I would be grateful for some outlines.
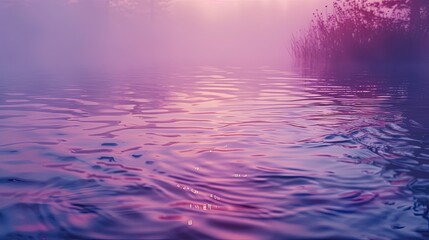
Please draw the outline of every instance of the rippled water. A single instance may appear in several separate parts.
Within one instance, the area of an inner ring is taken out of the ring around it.
[[[429,101],[422,86],[405,81],[374,80],[364,76],[354,80],[306,78],[278,70],[201,67],[193,70],[150,71],[138,74],[101,76],[86,75],[64,78],[51,76],[35,77],[29,81],[17,79],[2,79],[0,90],[0,238],[28,238],[174,239],[263,239],[312,238],[388,239],[422,238],[428,235],[429,154],[428,145]]]

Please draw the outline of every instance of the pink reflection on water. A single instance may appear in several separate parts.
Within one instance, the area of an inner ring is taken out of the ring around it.
[[[264,236],[321,237],[337,235],[342,228],[357,234],[347,221],[368,221],[368,216],[390,212],[405,214],[408,219],[414,219],[412,211],[403,213],[391,207],[410,205],[402,190],[411,180],[407,174],[384,178],[379,173],[388,159],[398,160],[388,146],[401,142],[386,142],[381,146],[379,137],[405,134],[400,111],[391,107],[404,101],[399,90],[399,97],[387,94],[382,87],[372,88],[370,95],[353,93],[353,87],[332,87],[329,81],[300,78],[287,72],[254,70],[253,72],[204,68],[185,72],[163,73],[162,81],[154,84],[146,74],[128,78],[119,84],[106,79],[100,82],[60,83],[66,86],[54,86],[41,90],[27,90],[25,95],[7,95],[7,99],[30,100],[34,105],[24,101],[4,101],[0,106],[6,118],[1,119],[1,127],[12,137],[0,139],[0,151],[7,159],[2,164],[1,170],[5,177],[0,188],[5,203],[15,212],[21,207],[12,203],[18,201],[37,210],[44,209],[40,215],[58,217],[70,231],[76,229],[86,236],[103,238],[109,234],[113,236],[167,236],[166,229],[176,234],[235,237],[244,236],[248,239],[258,239]],[[107,222],[119,227],[109,232],[99,231]],[[388,222],[390,218],[382,218],[379,227]],[[61,91],[61,89],[77,89],[73,91]],[[125,95],[119,93],[134,89]]]

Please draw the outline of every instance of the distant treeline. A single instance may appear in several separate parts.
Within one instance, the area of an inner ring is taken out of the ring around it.
[[[389,70],[401,68],[422,68],[429,67],[429,0],[335,0],[332,9],[329,5],[324,9],[315,12],[310,28],[292,40],[292,53],[296,63],[300,67],[315,70],[348,70],[352,69],[379,70]]]

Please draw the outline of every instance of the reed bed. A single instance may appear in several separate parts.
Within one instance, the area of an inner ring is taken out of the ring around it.
[[[394,4],[402,1],[397,0],[378,2],[367,0],[352,0],[344,1],[336,0],[333,4],[332,10],[328,14],[328,5],[326,11],[317,10],[310,26],[306,31],[302,31],[293,38],[291,47],[296,66],[303,68],[315,70],[347,70],[351,69],[382,70],[391,69],[395,67],[417,66],[428,67],[429,46],[428,42],[429,22],[428,12],[429,4],[422,9],[418,28],[412,24],[410,19],[412,19],[411,12],[404,6],[412,0],[403,0],[403,5]]]

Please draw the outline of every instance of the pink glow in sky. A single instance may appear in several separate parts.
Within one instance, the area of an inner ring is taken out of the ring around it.
[[[325,1],[313,0],[155,0],[52,0],[34,1],[18,0],[16,1],[1,1],[0,6],[0,34],[8,37],[0,39],[0,64],[5,72],[15,72],[24,69],[28,71],[59,71],[79,69],[106,69],[115,70],[136,69],[149,65],[170,65],[185,64],[200,65],[209,64],[222,65],[226,64],[233,65],[254,64],[258,65],[273,64],[287,65],[289,61],[289,42],[291,35],[307,25],[314,10]]]

